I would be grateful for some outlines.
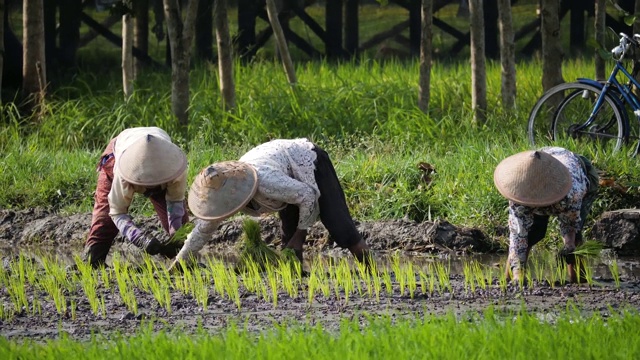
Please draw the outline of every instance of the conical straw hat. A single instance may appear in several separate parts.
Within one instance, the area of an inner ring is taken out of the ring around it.
[[[198,174],[190,188],[188,199],[189,208],[196,217],[207,220],[219,220],[231,216],[246,205],[253,197],[257,190],[258,183],[257,174],[253,167],[245,163],[237,161],[227,161],[213,164],[204,169]]]
[[[169,182],[177,178],[186,170],[187,164],[186,154],[176,145],[171,142],[156,136],[149,134],[136,141],[126,148],[117,161],[117,167],[122,177],[128,182],[136,185],[147,186],[155,186]]]
[[[496,168],[494,174],[494,183],[499,192],[506,198],[518,204],[535,207],[548,206],[561,200],[569,191],[572,185],[572,180],[569,170],[558,160],[549,154],[541,151],[526,151],[505,158]]]

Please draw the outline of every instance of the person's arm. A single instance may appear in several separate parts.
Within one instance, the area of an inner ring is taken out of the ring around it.
[[[146,249],[152,239],[147,237],[141,229],[137,226],[128,212],[134,193],[133,187],[115,172],[112,186],[108,195],[109,207],[110,205],[109,215],[121,234],[130,242],[142,249]]]
[[[312,226],[318,218],[319,210],[317,203],[319,196],[311,186],[290,177],[285,174],[278,172],[261,172],[258,191],[269,198],[283,202],[288,204],[297,205],[299,209],[299,219],[297,228],[301,230],[305,230]]]
[[[188,261],[190,257],[200,251],[212,237],[213,234],[217,229],[221,221],[194,219],[195,226],[191,233],[187,237],[183,246],[177,255],[175,260],[171,267],[182,260],[184,261]]]
[[[168,184],[167,185],[166,193],[165,197],[167,206],[167,210],[169,227],[169,234],[172,235],[183,225],[182,221],[185,213],[184,198],[185,200],[185,193],[187,185],[187,173],[186,170],[180,176]]]

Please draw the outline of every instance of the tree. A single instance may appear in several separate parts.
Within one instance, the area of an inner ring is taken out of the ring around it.
[[[134,16],[133,18],[134,24],[133,46],[146,54],[148,53],[149,23],[149,0],[132,0]],[[143,61],[135,58],[133,67],[134,71],[134,78],[136,78],[141,72],[145,65]]]
[[[27,100],[27,111],[32,111],[36,106],[40,105],[44,99],[46,79],[46,68],[44,38],[43,0],[25,0],[23,3],[23,81],[22,87],[23,95]]]
[[[499,23],[500,37],[501,80],[502,107],[506,109],[511,109],[515,108],[516,90],[515,44],[514,41],[514,33],[511,10],[511,0],[498,0]]]
[[[4,22],[5,4],[5,0],[0,0],[0,89],[2,89],[2,75],[4,68],[4,56],[5,52],[4,39]],[[2,103],[2,99],[0,96],[0,106]]]
[[[124,97],[127,101],[131,96],[133,92],[133,57],[132,53],[134,29],[133,28],[133,23],[131,13],[130,5],[127,0],[123,1],[126,9],[122,17],[122,76]]]
[[[556,85],[564,82],[562,74],[562,69],[563,53],[560,36],[561,32],[559,17],[559,1],[555,0],[541,0],[541,22],[543,71],[542,80],[543,91],[545,91]]]
[[[483,0],[470,0],[469,5],[471,17],[471,55],[472,85],[472,106],[474,114],[474,122],[478,123],[486,120],[487,101],[486,80],[486,71],[484,21]]]
[[[606,78],[605,69],[605,59],[603,58],[598,50],[605,45],[605,36],[606,28],[605,24],[606,16],[606,0],[596,0],[595,5],[595,18],[594,22],[595,34],[595,41],[597,46],[595,53],[595,79],[602,80]],[[636,9],[640,10],[639,4],[640,0],[636,0]]]
[[[228,22],[227,7],[226,0],[215,0],[214,5],[214,19],[218,52],[219,82],[224,109],[231,109],[235,108],[235,86],[233,76],[233,71],[232,48]]]
[[[180,0],[163,0],[165,16],[167,24],[171,53],[172,82],[171,93],[172,110],[177,119],[179,124],[186,129],[188,125],[188,112],[190,91],[189,88],[189,72],[191,49],[191,45],[194,33],[196,16],[198,9],[198,0],[189,0],[187,6],[185,18],[183,22],[180,6]]]
[[[290,55],[287,44],[286,39],[278,18],[278,11],[274,0],[266,0],[268,17],[270,22],[277,45],[278,51],[282,60],[286,75],[291,86],[297,83],[295,71]]]
[[[430,77],[432,57],[432,40],[433,8],[433,0],[422,0],[421,13],[421,40],[420,53],[419,76],[419,92],[418,107],[425,113],[428,111],[430,99]]]

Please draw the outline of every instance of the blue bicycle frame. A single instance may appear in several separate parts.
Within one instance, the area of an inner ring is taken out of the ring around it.
[[[616,61],[614,68],[606,82],[603,84],[595,80],[586,78],[578,78],[577,82],[594,86],[602,90],[587,121],[578,128],[583,129],[590,126],[603,103],[606,95],[610,96],[609,91],[613,91],[617,94],[621,95],[625,102],[630,105],[637,119],[640,121],[640,100],[632,93],[629,85],[621,84],[617,79],[618,72],[622,72],[633,85],[640,88],[640,84],[627,70],[620,61]],[[625,108],[625,103],[620,100],[617,96],[611,96],[621,111],[621,114],[625,117],[624,122],[625,126],[624,131],[625,138],[629,136],[629,121]],[[615,87],[611,88],[612,84]]]

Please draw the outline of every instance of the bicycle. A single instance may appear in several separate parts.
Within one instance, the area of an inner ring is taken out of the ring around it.
[[[636,130],[631,128],[629,117],[634,117],[640,121],[640,101],[633,91],[633,86],[640,90],[640,83],[635,79],[640,71],[640,62],[633,57],[636,51],[640,52],[640,34],[635,34],[632,38],[624,33],[620,33],[620,43],[611,50],[615,64],[607,80],[603,82],[587,78],[579,78],[574,82],[564,83],[551,88],[542,95],[531,110],[528,122],[528,135],[530,143],[536,146],[569,141],[579,142],[584,141],[595,142],[606,151],[619,151],[632,140],[640,140]],[[625,66],[623,61],[630,58],[634,64],[630,73]],[[640,141],[638,141],[631,155],[636,156],[640,148]],[[621,83],[616,77],[622,74],[629,82]]]

